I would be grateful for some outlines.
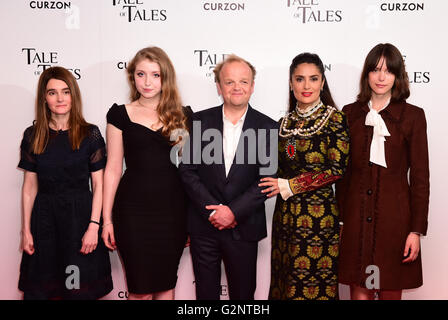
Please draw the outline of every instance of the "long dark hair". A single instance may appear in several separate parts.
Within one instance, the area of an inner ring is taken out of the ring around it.
[[[395,81],[392,90],[391,101],[394,102],[404,101],[409,97],[410,93],[408,76],[405,68],[405,64],[402,56],[399,50],[393,45],[389,43],[377,44],[368,54],[365,60],[363,69],[361,74],[360,85],[360,91],[357,97],[357,100],[362,103],[367,103],[371,98],[372,90],[369,85],[369,73],[375,69],[383,56],[388,70],[388,71],[395,75]]]
[[[324,83],[323,89],[320,94],[320,98],[323,104],[332,106],[336,108],[337,107],[332,97],[329,87],[328,82],[325,76],[325,71],[323,63],[318,55],[316,54],[306,52],[298,55],[292,60],[289,70],[289,80],[291,83],[293,74],[298,65],[303,63],[307,63],[314,64],[319,70],[322,76]],[[290,90],[289,95],[289,113],[296,107],[297,101],[292,90]]]
[[[71,100],[71,108],[68,122],[69,128],[69,138],[72,150],[76,150],[80,148],[81,143],[88,133],[88,124],[85,120],[82,113],[82,102],[80,90],[76,80],[70,71],[60,66],[55,66],[46,69],[40,76],[38,84],[35,106],[35,114],[34,135],[32,145],[32,150],[35,154],[39,154],[43,153],[47,145],[49,138],[49,125],[51,121],[51,113],[46,102],[46,89],[48,82],[52,79],[60,80],[65,82],[70,90]]]

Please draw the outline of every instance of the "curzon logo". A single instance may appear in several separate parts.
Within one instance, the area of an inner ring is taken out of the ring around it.
[[[29,1],[29,5],[31,9],[46,10],[64,10],[66,15],[65,26],[67,30],[75,30],[80,29],[80,8],[74,4],[73,6],[71,2],[53,1]]]
[[[244,11],[245,9],[245,3],[225,2],[205,2],[203,5],[203,9],[206,11]]]
[[[382,3],[379,8],[383,11],[423,11],[424,9],[424,3]]]
[[[51,1],[30,1],[29,6],[30,4],[30,8],[35,9],[51,9],[62,10],[66,10],[71,8],[71,2]]]
[[[42,72],[48,68],[59,64],[58,57],[58,52],[54,51],[44,52],[46,51],[39,51],[35,48],[22,48],[22,54],[24,54],[26,58],[26,64],[35,67],[36,69],[34,72],[35,75],[39,76]],[[67,70],[71,71],[76,80],[81,80],[81,70],[74,68],[67,68]]]
[[[128,62],[123,61],[119,61],[117,64],[117,69],[122,70],[128,69],[127,68],[127,64]]]
[[[295,8],[294,17],[304,24],[307,23],[319,23],[342,22],[342,10],[336,10],[320,9],[318,0],[287,0],[287,7]]]
[[[118,14],[122,17],[127,17],[127,21],[130,22],[140,21],[151,22],[165,21],[167,18],[166,10],[142,8],[144,4],[144,0],[113,0],[113,6],[121,7],[122,11]]]
[[[198,61],[199,67],[205,69],[206,74],[205,72],[206,77],[209,77],[214,79],[213,75],[213,70],[216,66],[216,65],[224,60],[228,54],[218,53],[212,53],[207,50],[203,49],[197,49],[199,50],[194,50],[194,55],[198,56]]]

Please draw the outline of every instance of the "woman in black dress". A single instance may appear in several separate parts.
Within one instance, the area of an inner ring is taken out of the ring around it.
[[[111,249],[118,248],[123,262],[130,299],[173,299],[179,261],[186,241],[186,198],[174,159],[171,159],[172,149],[185,140],[180,136],[175,138],[177,131],[186,129],[186,118],[183,112],[177,88],[174,67],[164,51],[156,47],[149,47],[139,51],[129,64],[127,70],[131,92],[130,96],[132,103],[125,105],[113,104],[107,115],[107,134],[108,160],[105,172],[104,207],[103,215],[104,219],[103,238],[107,246]],[[126,170],[122,178],[123,158],[126,162]]]
[[[42,72],[38,84],[36,104],[36,122],[25,130],[21,146],[21,159],[18,166],[25,170],[22,194],[23,215],[22,224],[22,242],[23,254],[20,270],[19,289],[24,292],[24,299],[97,299],[112,291],[112,282],[109,255],[103,243],[98,242],[102,200],[103,169],[106,163],[104,141],[97,126],[89,124],[84,120],[81,110],[81,95],[75,79],[69,71],[61,67],[52,67]],[[89,187],[89,177],[92,182],[92,193]]]

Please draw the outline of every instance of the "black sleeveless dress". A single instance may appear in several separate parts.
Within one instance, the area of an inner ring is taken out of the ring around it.
[[[186,239],[186,195],[183,189],[176,165],[171,162],[170,158],[171,146],[160,130],[154,131],[142,125],[131,121],[124,105],[113,104],[107,115],[107,122],[113,125],[122,131],[126,170],[120,181],[115,197],[113,209],[113,221],[117,247],[123,262],[129,292],[137,294],[153,293],[172,289],[176,286],[178,265],[183,251]]]
[[[71,299],[97,299],[109,293],[113,287],[109,254],[101,238],[101,228],[98,232],[98,244],[96,250],[86,255],[79,253],[82,246],[82,238],[88,227],[91,219],[92,199],[89,182],[91,172],[103,169],[106,163],[105,146],[104,140],[97,126],[90,125],[89,134],[82,142],[79,150],[72,151],[67,131],[57,131],[51,130],[48,144],[44,152],[38,156],[30,151],[33,134],[33,125],[25,130],[21,146],[21,158],[18,168],[37,173],[38,183],[38,191],[33,206],[31,218],[31,231],[34,242],[35,251],[32,256],[23,252],[20,270],[19,287],[24,293],[24,299],[50,299],[54,298]],[[79,289],[77,284],[76,276],[79,280]]]

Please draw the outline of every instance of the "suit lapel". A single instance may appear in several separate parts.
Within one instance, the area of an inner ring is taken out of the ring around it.
[[[216,128],[221,134],[221,147],[220,145],[221,151],[221,161],[220,163],[215,166],[217,166],[218,174],[219,178],[223,181],[227,180],[226,179],[225,164],[224,160],[223,139],[223,114],[222,116],[223,110],[222,111],[223,106],[222,104],[220,108],[216,108],[216,113],[214,116],[214,121],[216,121],[212,127],[212,128]]]

